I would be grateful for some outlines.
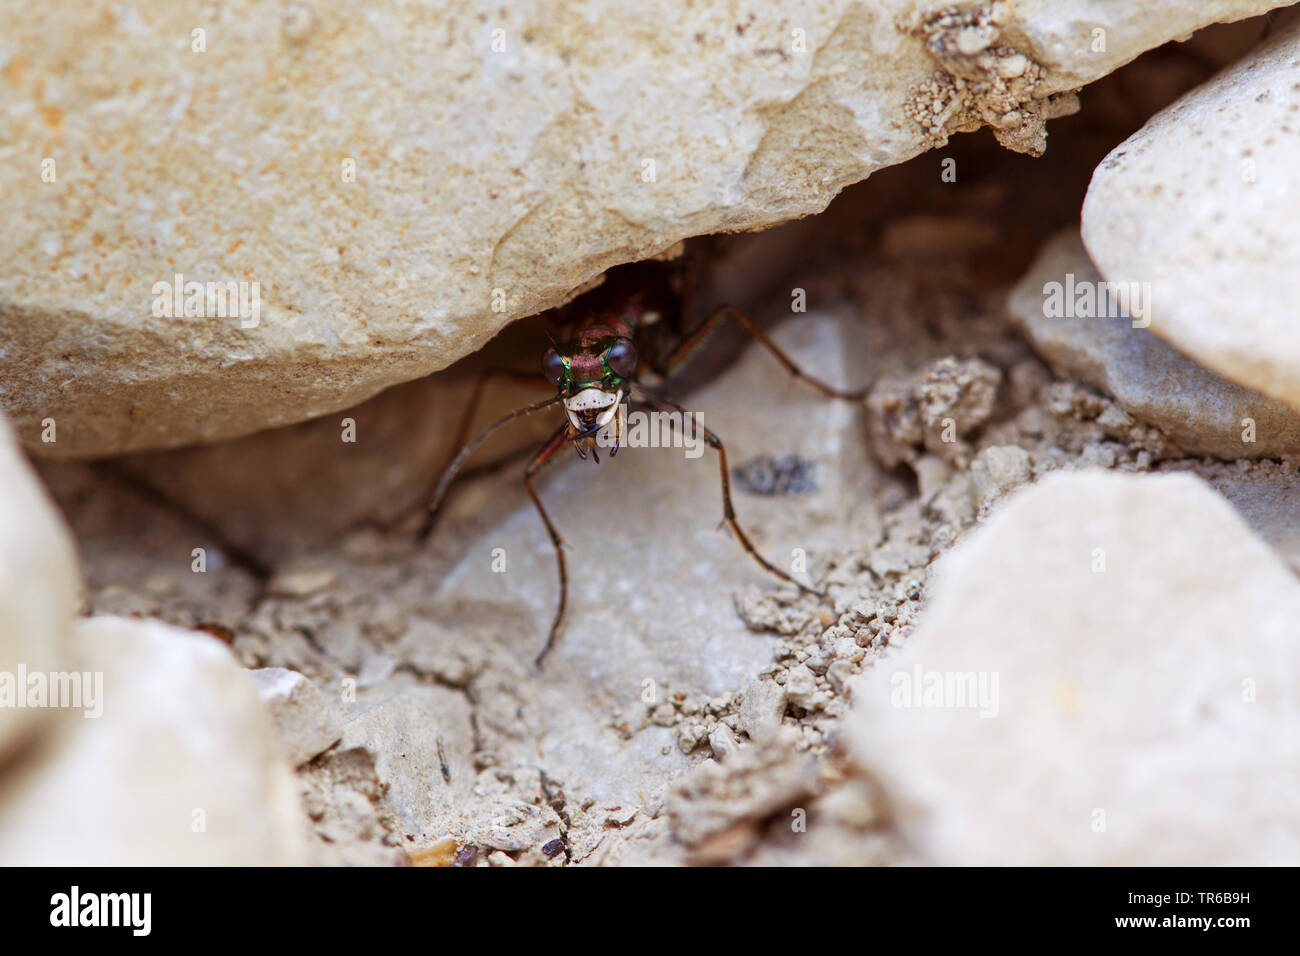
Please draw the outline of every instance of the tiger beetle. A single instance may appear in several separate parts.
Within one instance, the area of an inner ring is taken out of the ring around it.
[[[480,374],[458,429],[455,445],[461,448],[440,477],[418,536],[428,538],[451,483],[470,456],[497,430],[511,421],[560,403],[566,416],[525,467],[522,480],[553,544],[559,578],[558,606],[545,645],[534,661],[539,669],[557,641],[567,608],[568,576],[562,539],[534,486],[534,479],[570,445],[583,460],[599,461],[598,445],[608,448],[611,460],[617,453],[626,432],[626,403],[633,401],[652,411],[678,414],[683,428],[699,427],[706,445],[718,452],[723,518],[743,547],[765,571],[811,594],[823,597],[825,593],[797,580],[761,555],[737,520],[732,501],[726,451],[722,440],[710,430],[696,424],[681,405],[649,383],[668,379],[679,370],[723,320],[730,317],[774,355],[790,374],[828,397],[848,401],[862,401],[867,390],[841,391],[806,373],[742,312],[729,306],[720,308],[683,334],[680,301],[664,283],[644,282],[647,263],[625,268],[619,280],[612,279],[558,312],[555,322],[567,326],[567,333],[543,354],[541,375],[493,369]],[[556,391],[552,396],[506,414],[466,444],[465,438],[488,381],[507,379]],[[629,273],[642,281],[627,282]]]

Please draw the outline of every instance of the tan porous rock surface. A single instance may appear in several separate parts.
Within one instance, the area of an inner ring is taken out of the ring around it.
[[[555,305],[614,264],[660,254],[687,236],[760,227],[820,211],[844,186],[947,141],[948,134],[992,123],[1005,146],[1041,153],[1047,119],[1076,108],[1070,93],[1144,51],[1209,23],[1249,16],[1278,5],[1266,0],[1202,3],[984,3],[957,9],[908,0],[830,1],[768,15],[738,3],[696,5],[670,0],[614,8],[576,1],[532,6],[379,4],[361,15],[345,0],[277,5],[240,0],[213,7],[190,0],[165,4],[8,5],[0,16],[0,142],[8,143],[0,170],[6,227],[0,240],[0,396],[29,448],[48,457],[82,457],[211,441],[295,422],[355,404],[387,386],[431,372],[476,349],[512,319]],[[39,442],[39,423],[51,416],[60,424],[57,443]]]

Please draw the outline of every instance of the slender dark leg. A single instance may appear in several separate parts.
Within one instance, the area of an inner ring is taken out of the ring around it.
[[[843,391],[833,387],[805,372],[774,342],[740,311],[732,307],[723,307],[701,322],[678,342],[656,370],[666,378],[681,366],[702,344],[721,321],[730,314],[756,339],[795,377],[810,385],[825,396],[850,401],[860,401],[866,396],[868,390]]]
[[[481,403],[488,384],[497,381],[509,381],[524,385],[533,386],[546,390],[554,390],[554,384],[540,374],[523,373],[508,369],[492,368],[483,371],[479,374],[459,423],[452,447],[458,449],[465,444],[470,427]]]
[[[546,657],[555,644],[567,607],[567,591],[568,587],[567,568],[563,550],[563,541],[542,502],[533,484],[533,480],[543,469],[557,458],[559,453],[569,441],[569,426],[565,422],[552,436],[526,467],[523,478],[524,485],[547,530],[555,551],[559,578],[559,599],[556,613],[545,646],[535,659],[535,665],[540,669]]]
[[[513,420],[527,415],[560,401],[560,396],[556,395],[549,398],[515,410],[495,422],[462,448],[444,471],[433,493],[431,501],[419,532],[419,539],[424,540],[432,532],[440,506],[453,480],[465,462],[497,429]]]
[[[802,591],[818,596],[825,596],[825,592],[805,585],[766,559],[756,548],[738,522],[732,502],[726,451],[722,442],[714,432],[701,426],[688,425],[688,413],[683,406],[663,396],[649,392],[638,386],[634,386],[634,392],[640,400],[656,410],[682,413],[682,429],[699,426],[707,444],[718,452],[719,460],[724,520],[729,526],[742,546],[758,564],[771,574],[795,585]]]
[[[485,369],[478,375],[458,424],[454,439],[450,447],[458,451],[465,446],[470,428],[481,404],[487,385],[492,381],[503,380],[550,389],[555,388],[544,376],[498,368]],[[422,541],[432,532],[436,517],[436,507],[431,505],[426,511],[419,529],[418,536]],[[422,497],[422,501],[432,501],[438,497],[435,486],[431,486]],[[446,467],[442,474],[446,474]]]

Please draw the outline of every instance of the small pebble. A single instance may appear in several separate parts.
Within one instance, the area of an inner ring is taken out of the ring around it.
[[[283,571],[275,574],[268,584],[268,593],[282,597],[304,597],[326,588],[334,583],[335,575],[328,569],[303,569]]]

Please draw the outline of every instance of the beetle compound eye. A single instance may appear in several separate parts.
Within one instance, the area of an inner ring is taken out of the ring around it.
[[[613,373],[621,377],[629,377],[635,372],[637,363],[637,354],[634,344],[628,339],[620,338],[610,348],[606,357],[606,364]]]
[[[544,376],[554,384],[559,385],[563,377],[565,370],[564,361],[555,349],[551,348],[545,354],[542,361],[542,368]]]

